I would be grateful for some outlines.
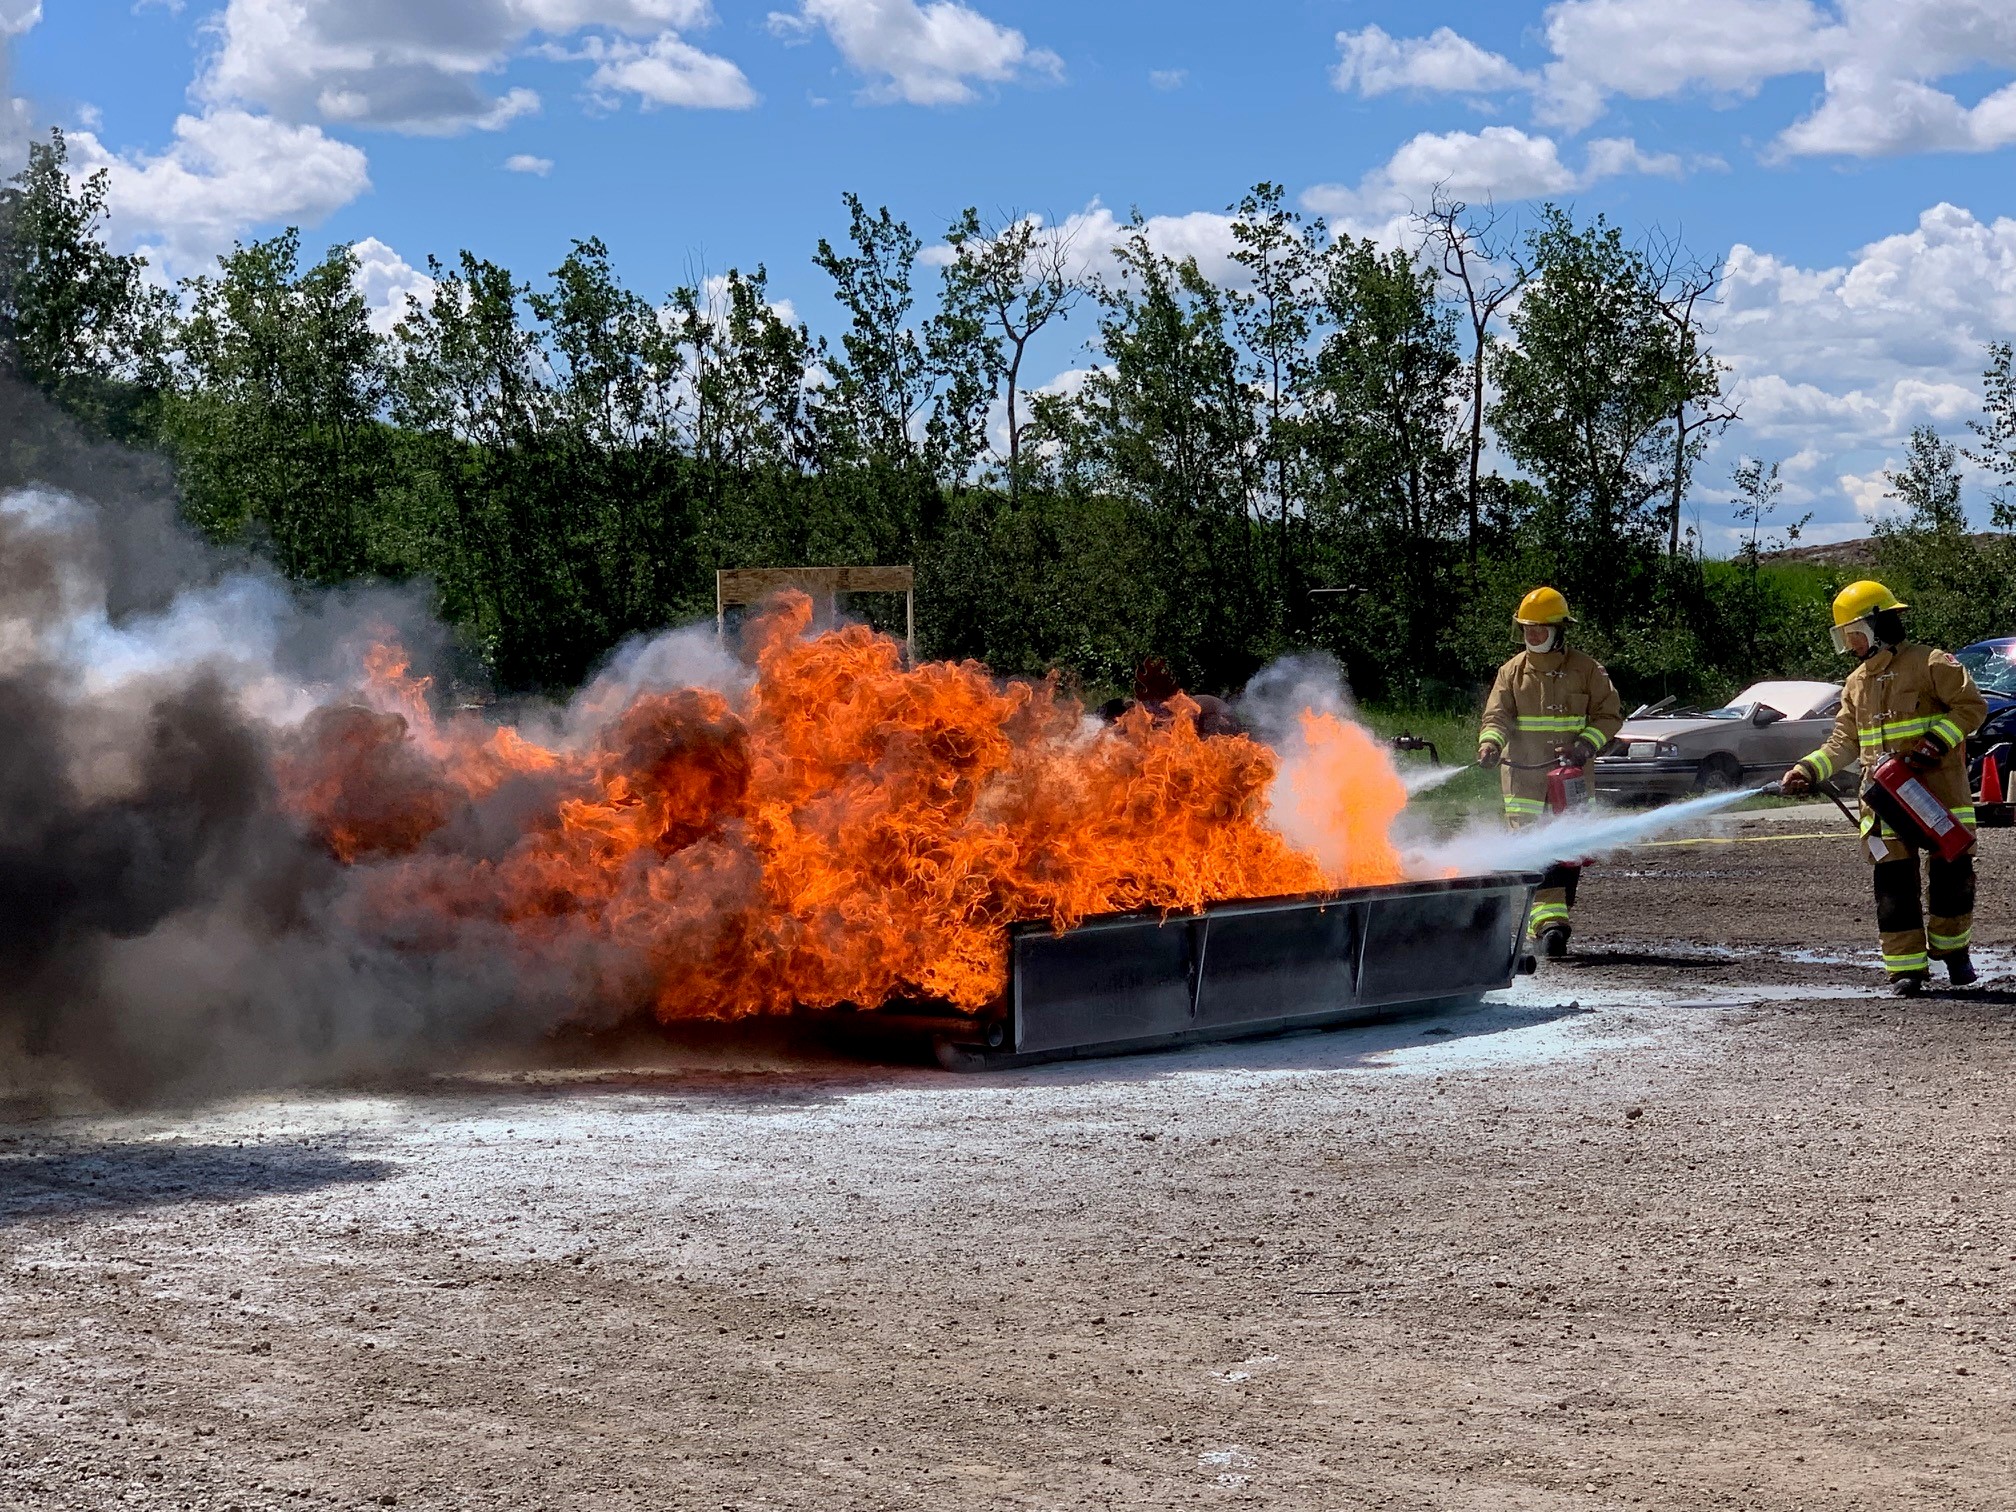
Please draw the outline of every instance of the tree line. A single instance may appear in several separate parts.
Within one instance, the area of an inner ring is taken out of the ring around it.
[[[1232,689],[1272,656],[1317,647],[1338,655],[1362,697],[1461,704],[1507,650],[1510,606],[1536,581],[1561,585],[1627,691],[1711,696],[1748,676],[1827,667],[1813,601],[1828,585],[1770,570],[1764,558],[1799,522],[1778,520],[1776,466],[1751,460],[1730,481],[1749,534],[1735,562],[1705,561],[1683,518],[1706,446],[1736,419],[1710,339],[1719,267],[1551,204],[1521,227],[1438,197],[1410,249],[1379,248],[1300,215],[1266,182],[1231,207],[1232,277],[1160,250],[1137,215],[1097,275],[1063,229],[965,211],[932,249],[903,221],[847,195],[845,236],[813,250],[842,318],[828,336],[789,316],[760,265],[646,297],[622,283],[602,242],[584,239],[537,285],[467,250],[444,263],[387,334],[375,329],[350,247],[307,260],[296,231],[241,245],[172,291],[104,243],[105,177],[72,178],[55,132],[0,193],[0,363],[94,432],[167,457],[189,521],[215,541],[253,544],[301,583],[424,578],[467,652],[502,690],[564,689],[624,637],[710,613],[717,567],[915,562],[921,649],[1021,674],[1059,669],[1092,691],[1126,686],[1144,658],[1162,657],[1196,690]],[[1896,486],[1910,513],[1883,531],[1878,548],[1953,638],[2014,627],[2006,548],[1966,534],[1955,453],[1925,432]],[[2000,527],[2016,480],[2016,400],[2006,345],[1993,352],[1971,456],[2001,483]],[[1069,382],[1032,386],[1031,349],[1053,350],[1067,322],[1088,333],[1089,361]],[[16,478],[34,474],[36,438],[14,435],[1,465]]]

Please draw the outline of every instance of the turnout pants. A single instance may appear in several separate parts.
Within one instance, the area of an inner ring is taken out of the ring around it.
[[[1550,924],[1568,924],[1581,873],[1580,866],[1556,863],[1547,868],[1535,893],[1528,921],[1529,936],[1536,938]],[[1544,809],[1537,803],[1533,804],[1535,814],[1512,811],[1513,798],[1506,801],[1508,827],[1518,829],[1535,822]]]
[[[1974,856],[1971,851],[1948,863],[1935,855],[1927,858],[1926,909],[1921,909],[1919,854],[1914,847],[1905,857],[1876,863],[1872,869],[1883,965],[1891,975],[1928,970],[1928,960],[1940,960],[1969,948],[1975,896]]]

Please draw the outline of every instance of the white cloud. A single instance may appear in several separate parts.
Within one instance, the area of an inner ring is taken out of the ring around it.
[[[631,43],[605,43],[597,62],[617,48],[632,49],[620,62],[638,67],[638,78],[665,92],[721,96],[728,79],[741,80],[736,65],[695,50],[676,34],[706,27],[715,19],[709,0],[456,0],[452,5],[419,0],[231,0],[211,27],[218,44],[197,84],[200,96],[216,104],[256,104],[290,120],[322,119],[431,135],[500,127],[539,108],[538,95],[523,86],[497,90],[492,79],[537,34],[558,38],[592,27],[652,41],[647,49]]]
[[[1893,77],[1856,63],[1829,72],[1826,95],[1820,107],[1780,135],[1776,146],[1783,155],[1841,155],[1867,157],[1934,151],[1988,151],[2016,142],[2016,85],[2003,88],[1970,109],[1948,94],[1914,79]]]
[[[370,187],[365,154],[356,147],[330,139],[315,126],[297,126],[233,109],[177,117],[172,144],[162,153],[121,155],[108,150],[93,132],[77,132],[69,138],[71,170],[80,176],[104,168],[109,174],[110,231],[123,245],[142,247],[173,276],[198,270],[254,226],[315,223],[358,197]]]
[[[1000,25],[955,0],[801,0],[797,13],[771,13],[770,28],[781,37],[802,36],[821,28],[851,68],[870,81],[862,96],[869,103],[964,104],[978,97],[971,81],[999,83],[1061,77],[1062,61],[1054,52],[1030,46],[1021,31]]]
[[[1621,0],[1562,0],[1547,11],[1546,36],[1556,60],[1546,70],[1541,106],[1543,120],[1580,128],[1601,115],[1604,98],[1617,94],[1636,99],[1665,98],[1694,90],[1732,97],[1750,95],[1767,79],[1783,74],[1818,71],[1823,59],[1829,20],[1807,0]]]
[[[1815,541],[1864,533],[1887,485],[1883,478],[1915,425],[1931,425],[1949,438],[1964,439],[1966,422],[1979,413],[1986,344],[2016,329],[2016,218],[1985,222],[1965,209],[1942,203],[1924,211],[1913,229],[1867,244],[1842,266],[1809,270],[1740,243],[1727,256],[1723,307],[1714,314],[1713,350],[1731,366],[1728,393],[1742,406],[1742,422],[1703,465],[1701,493],[1715,498],[1734,452],[1802,457],[1816,481],[1787,500],[1817,512]],[[1831,475],[1835,487],[1827,491],[1818,480]]]
[[[370,309],[370,325],[381,334],[388,334],[396,323],[406,317],[408,295],[427,303],[436,285],[432,278],[405,261],[395,250],[374,236],[353,244],[351,251],[358,261],[358,284]]]
[[[1146,217],[1145,228],[1150,245],[1160,254],[1176,259],[1194,258],[1205,276],[1217,282],[1235,285],[1245,282],[1246,270],[1231,257],[1237,245],[1231,231],[1233,217],[1217,212],[1198,211],[1185,214]],[[1131,233],[1131,226],[1097,201],[1061,222],[1058,229],[1070,248],[1076,276],[1116,280],[1123,271],[1114,251]]]
[[[504,160],[503,166],[507,171],[543,177],[549,174],[554,165],[553,160],[527,153],[512,154]]]
[[[1588,144],[1584,166],[1577,171],[1562,158],[1558,144],[1548,137],[1505,126],[1492,126],[1477,132],[1421,133],[1404,143],[1383,166],[1365,175],[1356,187],[1321,183],[1304,192],[1302,203],[1311,210],[1344,217],[1386,216],[1428,207],[1438,187],[1457,200],[1502,202],[1568,193],[1621,173],[1680,174],[1684,168],[1677,156],[1644,153],[1628,138],[1598,139]]]
[[[1872,156],[1924,151],[1985,151],[2016,142],[2016,85],[1999,88],[1971,108],[1932,83],[1953,76],[2016,69],[2016,7],[2003,0],[1840,0],[1841,24],[1824,38],[1825,93],[1819,108],[1782,134],[1778,146],[1786,154]]]
[[[673,32],[662,33],[647,44],[590,39],[588,55],[600,60],[588,83],[590,90],[605,97],[621,92],[636,94],[646,107],[667,106],[708,109],[746,109],[756,104],[759,98],[740,68],[728,59],[692,47]]]
[[[1336,37],[1341,57],[1331,76],[1336,89],[1369,97],[1405,90],[1453,93],[1483,93],[1530,87],[1532,79],[1501,55],[1485,50],[1445,25],[1425,38],[1396,39],[1375,24],[1356,32],[1339,32]]]
[[[22,35],[41,20],[42,9],[40,0],[0,0],[0,38]]]
[[[1149,77],[1151,86],[1160,91],[1172,91],[1182,88],[1187,82],[1189,72],[1185,69],[1168,69],[1164,70],[1151,70]]]
[[[1731,99],[1751,96],[1769,79],[1808,74],[1823,76],[1823,96],[1815,110],[1779,135],[1777,155],[1877,156],[1930,151],[1985,151],[2016,143],[2016,85],[2001,86],[1970,107],[1936,82],[1981,70],[2016,70],[2016,7],[2007,0],[1838,0],[1832,9],[1804,0],[1561,0],[1547,11],[1546,38],[1555,60],[1546,67],[1537,110],[1542,121],[1579,130],[1602,116],[1609,98],[1667,99],[1696,91]]]

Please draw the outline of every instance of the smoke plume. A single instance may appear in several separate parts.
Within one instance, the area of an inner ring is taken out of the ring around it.
[[[542,985],[536,973],[517,981],[509,939],[464,938],[425,959],[403,958],[341,926],[344,872],[283,815],[273,786],[276,732],[307,714],[389,623],[424,644],[433,634],[418,596],[379,591],[303,599],[268,571],[197,542],[178,524],[163,475],[149,459],[85,443],[32,393],[0,385],[5,472],[52,479],[0,494],[0,878],[0,1065],[63,1067],[113,1098],[401,1068],[475,1032],[531,1033]],[[548,1015],[564,995],[556,983],[545,992]]]
[[[298,590],[252,558],[206,548],[178,526],[167,483],[143,460],[88,446],[16,393],[22,420],[0,464],[47,480],[0,493],[0,906],[0,1049],[71,1068],[104,1094],[124,1098],[427,1068],[477,1045],[494,1052],[568,1024],[603,1024],[648,1011],[667,1023],[929,999],[978,1013],[1007,987],[1005,926],[1029,918],[1067,929],[1087,916],[1398,880],[1390,829],[1407,796],[1382,747],[1353,722],[1333,668],[1284,664],[1256,682],[1245,706],[1268,740],[1206,730],[1182,695],[1101,725],[1053,682],[1001,682],[975,663],[906,665],[898,644],[859,626],[814,634],[805,596],[782,598],[752,620],[739,658],[704,630],[673,631],[625,647],[566,705],[517,707],[508,722],[442,697],[447,640],[416,589]]]

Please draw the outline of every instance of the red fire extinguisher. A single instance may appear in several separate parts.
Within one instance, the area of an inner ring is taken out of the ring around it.
[[[1547,809],[1556,816],[1586,808],[1590,800],[1590,788],[1585,767],[1574,762],[1569,753],[1562,753],[1548,773],[1547,794]]]
[[[1959,858],[1974,842],[1973,835],[1930,791],[1907,764],[1894,755],[1885,757],[1871,772],[1862,792],[1865,803],[1894,831],[1949,861]]]

